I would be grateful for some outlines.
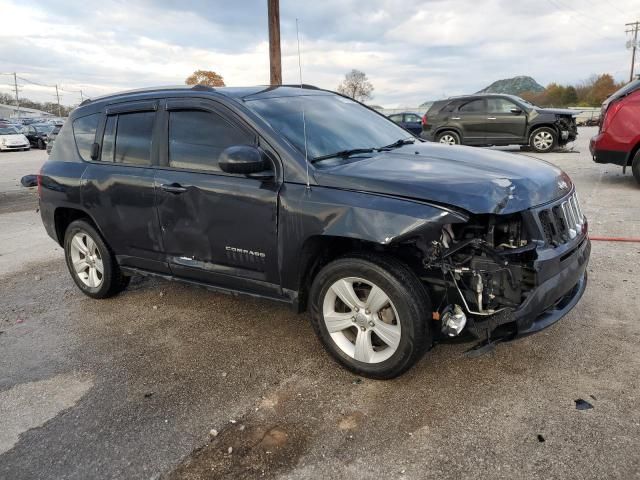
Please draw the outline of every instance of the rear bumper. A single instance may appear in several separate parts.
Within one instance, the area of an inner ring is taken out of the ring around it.
[[[628,152],[624,150],[614,150],[610,148],[621,145],[609,145],[613,142],[607,141],[606,134],[601,132],[590,139],[589,149],[594,162],[604,164],[612,164],[622,166],[626,166],[628,159]]]

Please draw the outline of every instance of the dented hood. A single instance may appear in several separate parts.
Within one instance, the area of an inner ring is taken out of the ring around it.
[[[390,151],[371,154],[364,158],[351,158],[347,163],[318,166],[315,177],[320,185],[345,189],[392,195],[452,206],[477,214],[493,213],[506,214],[523,210],[552,201],[568,193],[572,187],[571,180],[563,171],[548,163],[532,157],[479,148],[443,145],[428,142],[409,145]]]

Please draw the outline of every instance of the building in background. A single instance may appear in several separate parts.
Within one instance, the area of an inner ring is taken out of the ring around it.
[[[0,104],[0,118],[33,118],[50,117],[54,117],[54,115],[50,113],[43,111],[31,108],[21,107],[17,107],[13,105]]]

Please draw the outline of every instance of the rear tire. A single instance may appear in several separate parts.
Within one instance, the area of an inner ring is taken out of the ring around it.
[[[454,131],[443,131],[438,134],[436,138],[436,142],[444,144],[453,145],[460,145],[461,143],[460,136]]]
[[[356,374],[375,379],[389,379],[399,376],[415,364],[420,357],[432,344],[430,321],[431,306],[427,293],[420,281],[408,267],[391,257],[371,254],[354,254],[336,260],[323,267],[314,279],[310,291],[310,305],[312,325],[324,347],[336,361]]]
[[[38,149],[42,149],[41,150],[46,148],[46,146],[43,140],[42,139],[38,139],[37,145]]]
[[[632,162],[632,172],[634,177],[639,184],[640,184],[640,150],[637,151]]]
[[[68,226],[65,233],[64,246],[66,263],[73,280],[81,291],[89,297],[99,299],[111,297],[125,289],[129,283],[130,277],[123,275],[113,254],[101,236],[91,224],[85,220],[75,220]]]
[[[529,138],[529,145],[535,152],[542,153],[546,153],[552,151],[556,146],[558,142],[557,133],[552,129],[548,127],[541,127],[532,132]]]

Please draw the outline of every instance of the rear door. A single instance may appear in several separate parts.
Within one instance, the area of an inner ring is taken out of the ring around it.
[[[522,142],[525,136],[527,121],[526,112],[520,107],[510,100],[499,97],[487,99],[487,143],[500,145],[501,144],[517,143]]]
[[[161,235],[155,203],[154,172],[153,166],[158,161],[158,148],[155,131],[158,127],[157,118],[158,100],[131,102],[108,106],[99,128],[96,141],[99,145],[98,157],[88,163],[82,178],[82,204],[93,218],[112,249],[121,265],[168,273],[169,269],[164,260]],[[76,140],[82,134],[83,124],[73,124]]]
[[[231,111],[213,100],[197,99],[167,99],[162,118],[164,136],[162,161],[156,176],[158,211],[166,254],[172,273],[179,277],[201,281],[224,287],[272,295],[279,294],[279,285],[277,241],[278,181],[250,178],[244,175],[224,173],[218,166],[218,158],[225,148],[235,145],[259,145],[258,136]]]
[[[473,99],[467,102],[463,103],[458,107],[457,111],[453,112],[450,119],[454,125],[459,125],[462,131],[462,143],[470,145],[486,143],[487,111],[486,99],[483,98],[479,99]]]

